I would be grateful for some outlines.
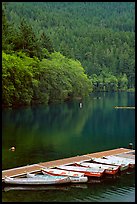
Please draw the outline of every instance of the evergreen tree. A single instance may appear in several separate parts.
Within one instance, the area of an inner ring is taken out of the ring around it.
[[[55,52],[54,51],[54,49],[50,39],[43,31],[40,37],[40,42],[42,49],[45,48],[47,49],[49,53]]]
[[[30,57],[37,56],[39,51],[38,42],[38,41],[33,31],[32,27],[28,24],[27,23],[24,19],[22,19],[20,25],[19,30],[20,28],[20,37],[19,35],[20,44],[18,45],[18,49],[23,51],[27,53],[28,53],[28,54]]]
[[[3,3],[2,6],[2,49],[6,51],[7,52],[9,52],[13,49],[14,45],[12,43],[13,31],[7,19],[6,14],[6,3]]]

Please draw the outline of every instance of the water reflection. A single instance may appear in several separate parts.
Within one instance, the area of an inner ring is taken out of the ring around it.
[[[79,108],[79,102],[77,101],[47,106],[41,106],[30,108],[23,108],[11,110],[3,110],[2,115],[2,168],[4,169],[51,160],[94,152],[121,147],[127,147],[130,141],[134,146],[135,130],[135,123],[134,110],[117,110],[112,107],[117,106],[134,106],[134,93],[99,93],[97,94],[91,94],[91,97],[87,98],[82,101],[83,105],[82,108]],[[15,152],[8,151],[11,146],[17,147]]]
[[[3,192],[3,201],[20,202],[24,201],[25,202],[32,202],[30,201],[37,202],[43,201],[50,202],[58,202],[67,201],[72,202],[70,201],[79,202],[135,202],[135,173],[127,175],[123,175],[115,179],[108,179],[103,182],[99,183],[90,184],[77,184],[75,185],[71,184],[66,186],[46,187],[28,187],[33,189],[25,190],[26,187],[13,187],[7,187],[6,192]]]

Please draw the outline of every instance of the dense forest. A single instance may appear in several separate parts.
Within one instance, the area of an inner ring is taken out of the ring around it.
[[[3,4],[2,17],[2,48],[3,52],[2,57],[2,77],[3,105],[8,105],[42,103],[48,103],[61,100],[63,101],[77,97],[82,97],[87,95],[92,91],[110,91],[125,90],[134,88],[135,84],[135,2],[9,2]]]

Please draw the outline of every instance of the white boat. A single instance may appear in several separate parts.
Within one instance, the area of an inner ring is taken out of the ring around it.
[[[57,178],[51,177],[50,179],[49,177],[45,179],[36,177],[37,178],[16,178],[6,177],[4,178],[4,182],[8,184],[14,184],[29,185],[43,185],[47,184],[45,185],[49,184],[47,185],[52,184],[58,184],[69,183],[71,182],[69,177],[63,176],[65,177],[59,178],[55,177]]]
[[[122,171],[127,170],[129,167],[129,163],[128,162],[124,162],[124,163],[117,160],[116,162],[116,160],[114,161],[113,159],[105,158],[107,157],[103,158],[105,157],[101,158],[93,158],[92,157],[91,162],[94,162],[104,164],[112,165],[119,166],[121,172]]]
[[[81,166],[85,167],[94,168],[104,169],[106,174],[113,175],[114,175],[118,172],[120,167],[118,166],[103,164],[94,163],[88,162],[76,162],[75,165]]]
[[[61,166],[56,167],[63,170],[67,170],[71,171],[76,172],[84,173],[85,176],[88,176],[91,177],[89,176],[94,177],[99,177],[103,176],[104,173],[104,169],[94,168],[81,167],[73,166],[69,165],[71,166],[63,165],[59,165]]]
[[[128,158],[134,160],[135,162],[135,155],[127,153],[121,153],[116,155],[114,156],[116,156],[124,158]]]
[[[49,173],[43,171],[43,175],[41,174],[33,174],[27,173],[27,177],[30,178],[36,178],[36,177],[40,178],[47,179],[47,177],[65,177],[63,176],[54,176]],[[79,176],[75,177],[77,176],[73,177],[75,176],[71,177],[70,175],[69,179],[70,177],[70,182],[75,183],[86,183],[88,181],[88,177],[84,176],[77,177]]]
[[[114,161],[113,159],[101,158],[92,158],[91,161],[92,162],[98,163],[111,165],[118,166],[119,166],[121,172],[122,171],[127,170],[129,168],[129,164],[127,163],[122,164],[122,162],[118,161]]]
[[[134,168],[135,166],[135,160],[133,159],[127,158],[116,156],[106,156],[106,158],[111,159],[113,159],[115,161],[119,161],[123,163],[129,163],[129,167]]]
[[[61,176],[62,174],[62,176],[77,177],[84,177],[84,173],[76,172],[65,170],[54,168],[46,168],[46,167],[42,169],[42,173],[47,173],[51,175]]]

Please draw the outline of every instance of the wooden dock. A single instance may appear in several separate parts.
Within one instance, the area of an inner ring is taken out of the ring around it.
[[[114,155],[122,155],[126,154],[128,157],[129,153],[133,158],[136,156],[134,154],[130,154],[130,153],[135,153],[135,150],[128,149],[124,148],[117,148],[119,149],[114,149],[100,152],[92,153],[84,155],[79,156],[79,155],[74,157],[61,159],[52,161],[44,162],[36,164],[29,165],[21,167],[13,168],[14,169],[3,170],[2,173],[2,180],[3,180],[5,176],[15,177],[20,176],[22,176],[26,174],[26,172],[32,173],[41,171],[41,169],[46,167],[50,168],[55,167],[61,165],[71,164],[75,162],[77,162],[89,160],[94,157],[98,157],[97,158],[105,156]]]
[[[127,107],[128,106],[116,106],[113,108],[118,109],[135,109],[134,105],[133,107],[131,106]]]

